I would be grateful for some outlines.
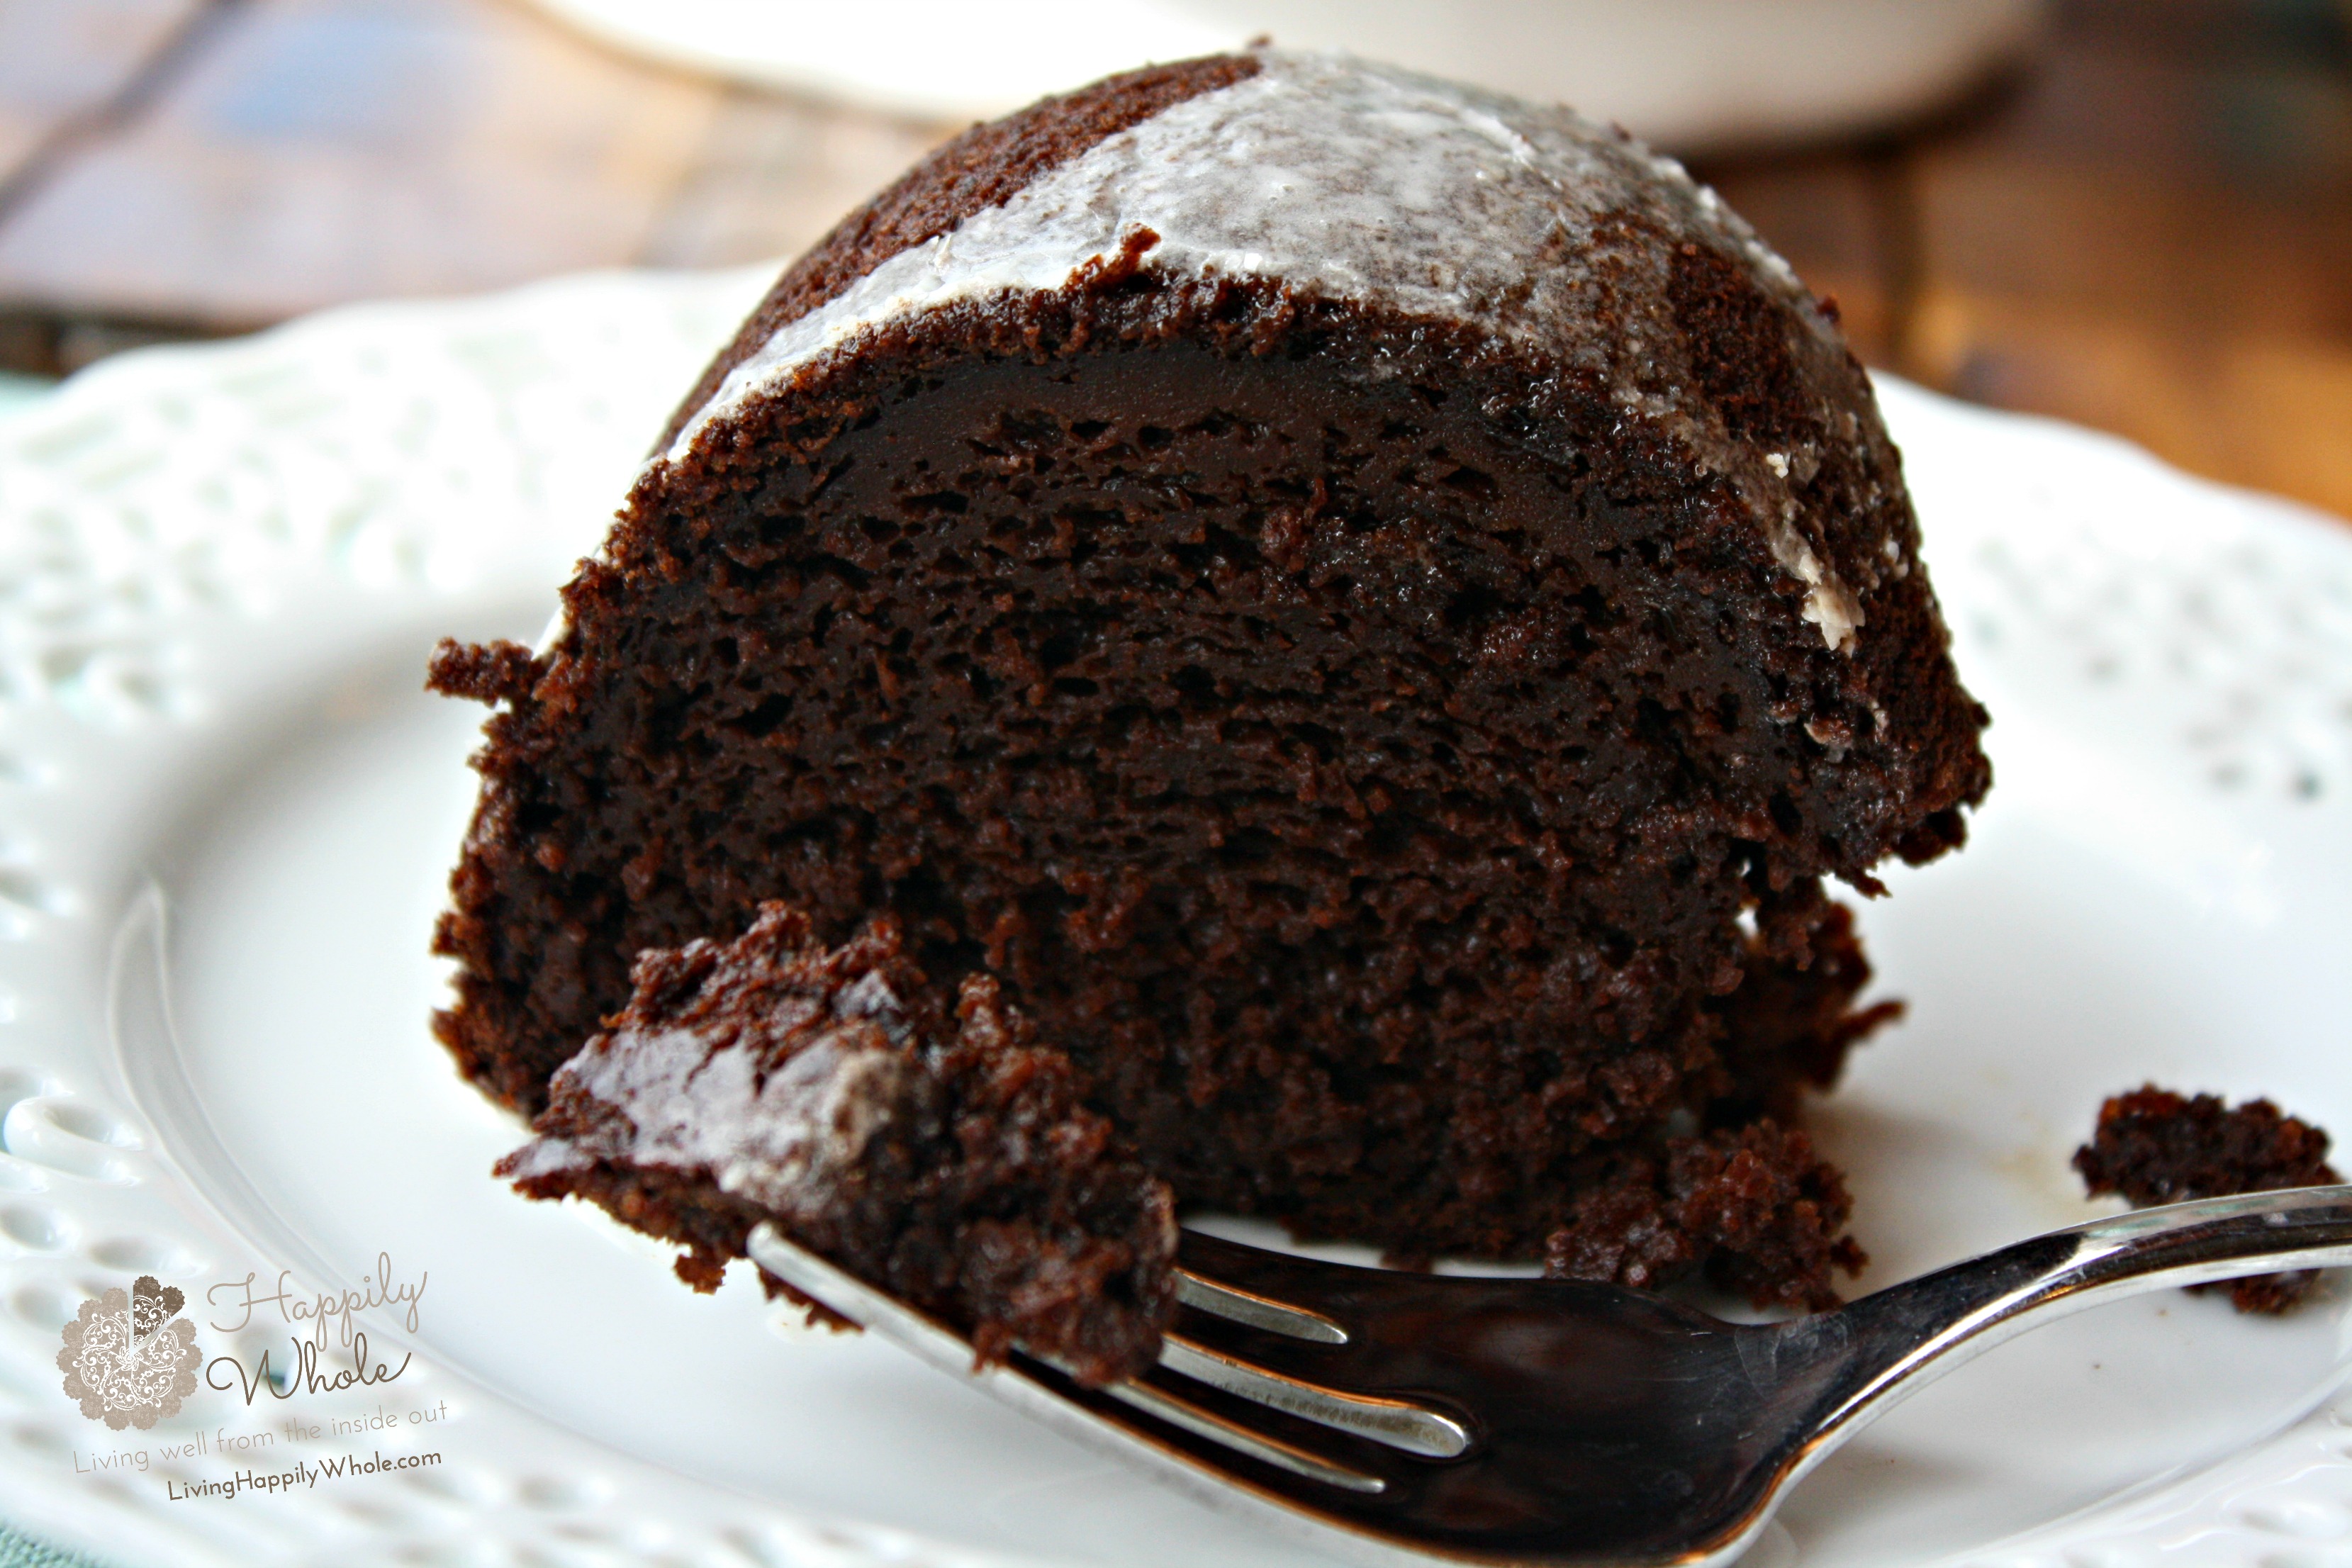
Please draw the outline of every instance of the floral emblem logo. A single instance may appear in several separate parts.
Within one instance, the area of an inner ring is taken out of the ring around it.
[[[179,1288],[161,1286],[153,1276],[140,1276],[128,1293],[117,1287],[81,1303],[77,1320],[64,1326],[57,1365],[65,1373],[64,1393],[79,1401],[82,1415],[119,1431],[129,1425],[148,1430],[160,1418],[178,1414],[183,1398],[195,1391],[202,1352],[195,1344],[194,1324],[178,1316],[185,1299]]]

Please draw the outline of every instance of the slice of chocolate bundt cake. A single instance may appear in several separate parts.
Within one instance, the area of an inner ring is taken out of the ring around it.
[[[537,1114],[556,1072],[629,998],[636,954],[742,934],[765,900],[789,901],[834,943],[887,916],[938,1000],[982,973],[1081,1074],[1086,1100],[1181,1205],[1261,1214],[1399,1253],[1532,1257],[1627,1279],[1704,1265],[1765,1300],[1825,1300],[1847,1200],[1787,1120],[1881,1013],[1850,1006],[1868,971],[1825,877],[1874,892],[1874,866],[1943,853],[1988,785],[1979,709],[1956,681],[1894,448],[1829,308],[1681,168],[1575,116],[1342,58],[1261,51],[1132,73],[954,140],[793,265],[681,407],[543,649],[444,647],[434,684],[492,704],[480,803],[436,944],[460,965],[439,1032],[467,1075],[509,1106]]]

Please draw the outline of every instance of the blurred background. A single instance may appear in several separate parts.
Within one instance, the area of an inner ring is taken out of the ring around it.
[[[237,333],[347,300],[471,292],[588,267],[709,267],[790,256],[961,123],[1123,66],[1234,45],[1264,31],[1286,45],[1331,45],[1582,107],[1685,155],[1822,291],[1835,295],[1864,360],[1962,397],[2116,430],[2189,468],[2352,513],[2352,0],[0,0],[0,398],[140,343]]]

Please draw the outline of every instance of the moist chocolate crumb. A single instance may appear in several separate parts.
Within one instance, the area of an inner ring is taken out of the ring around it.
[[[2150,1085],[2105,1100],[2092,1141],[2077,1150],[2072,1160],[2093,1195],[2119,1194],[2137,1207],[2337,1183],[2342,1179],[2326,1157],[2331,1142],[2326,1131],[2280,1111],[2268,1099],[2256,1099],[2231,1109],[2210,1093],[2189,1097]],[[2238,1310],[2271,1314],[2284,1313],[2303,1299],[2316,1279],[2316,1271],[2305,1270],[2225,1282]],[[2189,1287],[2192,1292],[2221,1288],[2218,1285]]]
[[[1016,1345],[1059,1359],[1091,1385],[1148,1369],[1173,1306],[1174,1221],[1171,1197],[1079,1102],[1080,1081],[1066,1055],[1041,1044],[986,976],[968,978],[950,1017],[926,1011],[924,977],[908,962],[896,923],[885,918],[838,949],[814,943],[804,914],[770,902],[740,939],[642,954],[629,1005],[557,1075],[533,1140],[497,1167],[531,1197],[584,1196],[632,1226],[686,1246],[677,1272],[697,1289],[713,1289],[753,1224],[764,1219],[863,1279],[966,1328],[982,1362],[1001,1360]]]
[[[1546,1248],[1547,1277],[1610,1282],[1652,1289],[1697,1271],[1717,1286],[1746,1295],[1754,1305],[1818,1310],[1838,1304],[1832,1271],[1859,1272],[1866,1255],[1843,1230],[1853,1203],[1839,1172],[1817,1157],[1805,1132],[1780,1127],[1768,1119],[1739,1128],[1668,1141],[1661,1158],[1631,1157],[1578,1203],[1572,1223],[1550,1235]]]
[[[498,640],[480,645],[467,645],[445,637],[436,647],[428,666],[427,689],[444,694],[492,704],[517,700],[530,691],[539,674],[530,650],[512,641]]]

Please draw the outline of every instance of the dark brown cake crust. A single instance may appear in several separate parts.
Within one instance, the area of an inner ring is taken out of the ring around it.
[[[2207,1198],[2335,1184],[2343,1180],[2326,1157],[2331,1142],[2326,1131],[2284,1113],[2265,1098],[2230,1108],[2216,1095],[2184,1096],[2149,1085],[2104,1102],[2093,1140],[2076,1151],[2073,1162],[2093,1195],[2117,1194],[2139,1208]],[[2233,1303],[2242,1311],[2278,1314],[2300,1302],[2318,1277],[2314,1270],[2247,1278],[2228,1283]]]
[[[467,1075],[512,1106],[537,1110],[550,1074],[625,995],[632,955],[740,929],[762,899],[791,900],[833,942],[887,910],[937,986],[984,969],[1085,1074],[1087,1096],[1185,1203],[1280,1216],[1303,1234],[1353,1237],[1404,1253],[1537,1257],[1609,1172],[1674,1166],[1669,1131],[1694,1116],[1705,1136],[1790,1112],[1884,1011],[1852,1011],[1867,970],[1823,877],[1874,890],[1874,864],[1942,853],[1989,783],[1977,709],[1953,677],[1894,450],[1876,424],[1863,374],[1725,252],[1676,247],[1661,285],[1679,337],[1652,356],[1660,385],[1700,387],[1721,433],[1809,454],[1792,481],[1822,557],[1866,615],[1858,641],[1829,647],[1741,495],[1588,365],[1444,322],[1248,280],[1180,281],[1153,272],[1146,231],[1060,289],[938,310],[865,334],[650,469],[605,549],[564,592],[570,626],[545,658],[452,650],[436,665],[442,689],[492,700],[482,801],[436,945],[459,959],[458,1002],[436,1025]],[[958,155],[919,170],[786,279],[730,355],[965,204],[1003,198]],[[1043,105],[1014,139],[1044,160],[1071,155],[1125,110]],[[1657,301],[1605,255],[1587,332],[1614,342]],[[1666,243],[1645,216],[1628,212],[1607,242],[1629,268]],[[1816,1300],[1827,1264],[1792,1246],[1776,1289]],[[1149,91],[1202,90],[1238,66],[1196,62]]]
[[[772,1218],[798,1241],[887,1291],[966,1328],[982,1361],[1002,1359],[1015,1343],[1066,1363],[1084,1383],[1099,1384],[1149,1369],[1173,1307],[1174,1211],[1169,1191],[1116,1143],[1107,1121],[1083,1107],[1069,1058],[1039,1044],[986,977],[968,978],[949,1017],[886,918],[838,949],[814,945],[805,916],[772,902],[739,939],[640,954],[629,1003],[556,1079],[550,1102],[532,1125],[540,1137],[498,1167],[531,1197],[583,1196],[635,1227],[684,1246],[680,1277],[709,1290],[754,1224]],[[750,1071],[719,1089],[718,1057],[744,1053]]]
[[[1097,143],[1187,99],[1255,75],[1259,63],[1248,55],[1203,58],[1115,75],[1067,95],[1050,96],[1003,119],[973,126],[929,154],[898,182],[851,214],[784,272],[675,412],[655,449],[666,448],[732,371],[782,326],[829,300],[887,258],[948,232],[971,215],[1009,201],[1040,174],[1081,154]]]

